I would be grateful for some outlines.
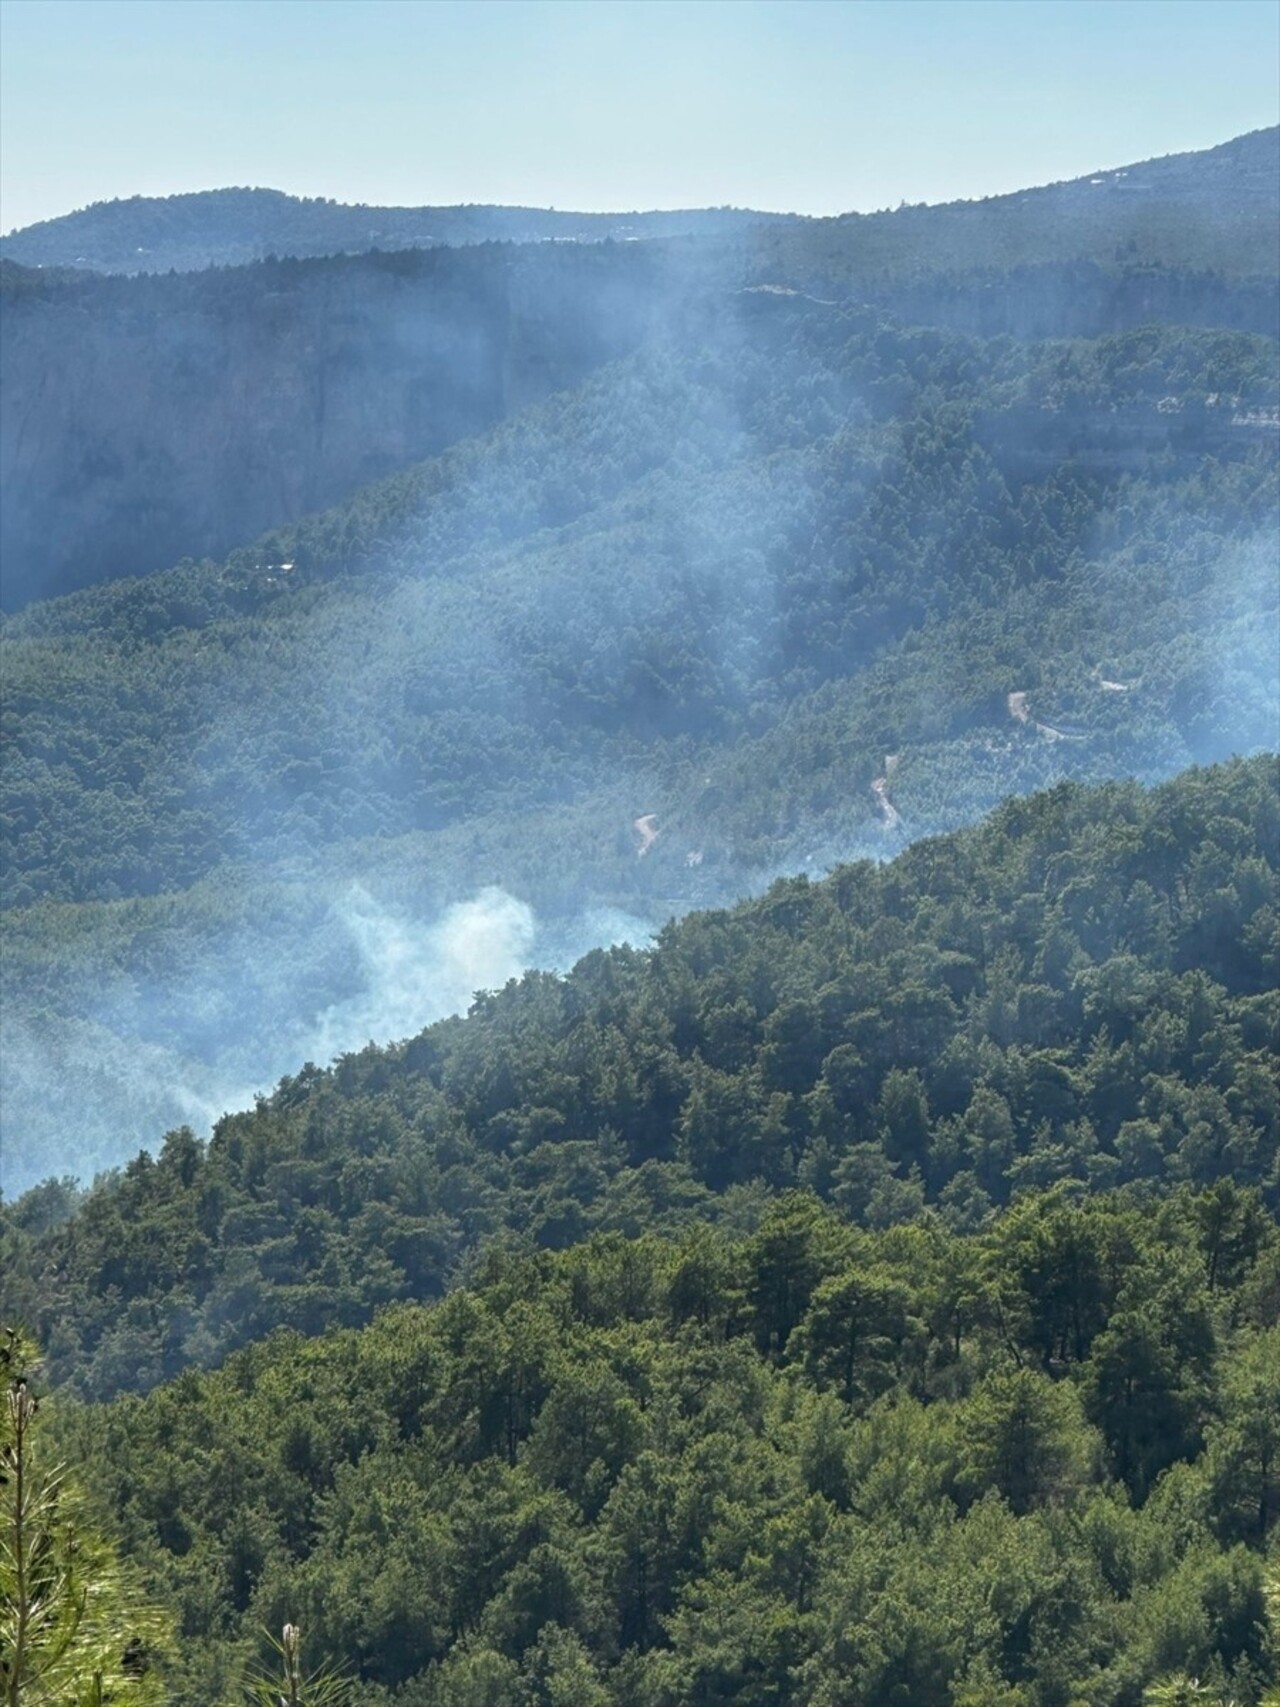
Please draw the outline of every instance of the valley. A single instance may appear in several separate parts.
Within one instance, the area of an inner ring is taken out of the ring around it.
[[[723,207],[644,214],[354,205],[246,188],[100,202],[0,238],[0,1380],[0,1663],[12,1705],[225,1707],[251,1700],[348,1707],[1270,1707],[1276,1701],[1280,1412],[1280,276],[1280,130],[1003,196],[820,219]]]

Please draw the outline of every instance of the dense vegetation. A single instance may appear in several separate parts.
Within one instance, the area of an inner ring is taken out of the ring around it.
[[[1255,1196],[1225,1184],[1142,1211],[1107,1195],[1082,1204],[1061,1191],[1022,1197],[990,1233],[955,1235],[936,1220],[862,1233],[803,1193],[781,1198],[745,1239],[697,1229],[679,1240],[596,1238],[568,1252],[486,1262],[474,1285],[434,1308],[396,1307],[370,1327],[309,1343],[280,1333],[235,1356],[223,1371],[62,1420],[100,1499],[180,1616],[182,1660],[168,1698],[195,1707],[224,1697],[258,1630],[298,1618],[314,1647],[349,1667],[352,1702],[498,1707],[562,1704],[909,1707],[1137,1707],[1170,1672],[1201,1680],[1200,1700],[1255,1703],[1277,1667],[1266,1629],[1264,1553],[1280,1510],[1280,1236]]]
[[[754,227],[722,211],[686,240],[284,259],[165,278],[38,273],[5,262],[5,543],[20,546],[3,632],[4,1182],[0,1228],[0,1683],[7,1707],[229,1707],[231,1701],[365,1707],[1273,1707],[1280,1698],[1280,826],[1275,133],[973,206]],[[417,210],[355,210],[237,192],[91,210],[44,238],[162,227],[188,258],[226,241],[360,247],[372,212],[411,242]],[[451,210],[469,240],[512,210]]]
[[[129,1562],[178,1621],[177,1657],[152,1656],[172,1707],[227,1699],[262,1656],[260,1631],[300,1621],[312,1656],[345,1666],[350,1701],[445,1707],[588,1703],[1115,1707],[1182,1698],[1255,1704],[1276,1679],[1265,1564],[1280,1504],[1280,1199],[1276,1005],[1280,778],[1270,758],[1191,773],[1160,789],[1061,787],[894,859],[777,884],[760,900],[667,927],[652,951],[593,953],[564,980],[533,973],[406,1043],[304,1070],[204,1144],[182,1131],[86,1196],[50,1183],[0,1210],[0,1312],[37,1325],[61,1396],[54,1428]]]
[[[914,1220],[929,1205],[944,1225],[977,1230],[1017,1192],[1066,1182],[1074,1189],[1204,1187],[1228,1178],[1277,1204],[1280,1097],[1276,1087],[1277,869],[1280,823],[1274,759],[1189,774],[1150,795],[1128,785],[1088,791],[1071,785],[1005,808],[980,829],[914,845],[891,864],[846,866],[821,885],[795,878],[727,914],[697,914],[664,930],[654,950],[594,952],[565,979],[535,972],[403,1044],[346,1056],[328,1073],[308,1064],[249,1112],[224,1118],[207,1147],[183,1129],[78,1202],[70,1188],[47,1184],[3,1208],[1,1308],[38,1328],[54,1376],[95,1397],[147,1386],[285,1324],[305,1332],[366,1320],[381,1303],[436,1295],[494,1238],[560,1247],[596,1230],[638,1235],[716,1218],[749,1223],[768,1194],[803,1183],[867,1228]]]
[[[16,1330],[0,1332],[0,1692],[7,1707],[104,1707],[155,1707],[164,1697],[156,1661],[170,1648],[169,1622],[138,1585],[136,1573],[126,1568],[94,1522],[83,1491],[48,1453],[45,1440],[47,1412],[38,1391],[38,1365],[31,1346]]]
[[[861,764],[925,737],[1007,729],[1009,690],[1030,688],[1045,721],[1068,718],[1076,737],[1136,770],[1143,752],[1202,760],[1265,742],[1272,726],[1266,653],[1248,654],[1266,591],[1256,544],[1275,518],[1273,458],[1280,375],[1269,339],[1168,330],[1043,349],[895,328],[871,316],[780,304],[754,298],[710,347],[661,345],[499,433],[232,556],[40,606],[6,625],[8,901],[113,899],[183,887],[229,858],[295,853],[345,836],[399,833],[572,796],[647,751],[748,741],[816,690],[881,663]],[[1202,613],[1235,680],[1224,694],[1184,635],[1191,604],[1209,593],[1222,608]],[[1097,665],[1143,679],[1136,699],[1099,690]],[[736,796],[736,823],[768,815],[770,787]],[[925,708],[921,668],[951,675]],[[1150,653],[1176,639],[1182,666]]]
[[[184,556],[221,555],[267,526],[292,521],[505,418],[531,400],[579,384],[584,376],[699,305],[717,318],[736,290],[765,287],[849,305],[867,303],[904,321],[1019,338],[1094,337],[1163,322],[1277,334],[1280,314],[1274,259],[1280,235],[1274,192],[1275,132],[1260,132],[1207,152],[991,201],[843,219],[744,225],[734,232],[621,243],[502,243],[211,267],[200,273],[105,277],[62,270],[63,250],[22,254],[56,263],[53,273],[0,261],[3,438],[1,540],[6,562],[5,608],[129,573],[150,573]],[[127,233],[136,208],[124,202],[91,215]]]

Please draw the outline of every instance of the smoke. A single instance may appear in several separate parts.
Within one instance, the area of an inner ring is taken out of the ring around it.
[[[326,1008],[306,1040],[306,1058],[323,1061],[372,1041],[384,1043],[414,1033],[433,1020],[467,1009],[476,991],[500,988],[529,965],[537,933],[532,908],[494,885],[448,908],[438,921],[428,926],[403,917],[378,904],[362,884],[355,883],[335,911],[358,949],[361,985],[355,994]]]
[[[4,1092],[0,1130],[0,1190],[13,1197],[54,1174],[77,1173],[83,1179],[122,1163],[180,1124],[206,1136],[221,1114],[248,1106],[306,1060],[326,1065],[342,1054],[412,1035],[438,1019],[466,1011],[478,992],[498,989],[533,965],[564,971],[591,949],[647,941],[653,930],[644,920],[615,908],[588,907],[572,918],[540,921],[529,903],[493,884],[428,916],[379,898],[363,880],[342,887],[323,913],[279,906],[268,930],[262,915],[191,964],[124,996],[118,989],[104,992],[90,1017],[44,1010],[6,1014],[2,1058]],[[74,974],[86,988],[95,982],[95,969],[86,962]],[[71,1002],[86,1000],[85,990],[71,989]]]
[[[77,910],[79,937],[52,960],[35,908],[4,1052],[5,1188],[14,1192],[54,1172],[114,1165],[182,1120],[202,1129],[300,1065],[411,1034],[535,965],[563,970],[591,948],[649,938],[653,920],[734,900],[781,871],[820,871],[852,855],[891,856],[908,838],[956,827],[1004,797],[1073,775],[1154,774],[1268,741],[1275,727],[1274,586],[1261,549],[1228,558],[1208,517],[1202,547],[1157,549],[1163,505],[1187,532],[1187,494],[1153,490],[1140,553],[1099,536],[1026,588],[1011,571],[996,629],[961,596],[965,555],[989,557],[982,462],[965,453],[915,466],[898,422],[869,420],[857,319],[821,304],[744,291],[729,308],[655,335],[642,350],[444,457],[412,498],[382,515],[350,578],[275,585],[253,625],[161,626],[144,664],[182,711],[183,730],[150,753],[141,821],[159,798],[188,804],[193,867],[170,894]],[[1002,711],[1010,691],[1033,691],[1038,714],[1091,732],[1081,743],[1036,743]],[[886,590],[945,588],[927,645],[914,643]],[[900,756],[888,793],[903,825],[890,831],[868,788],[890,750]],[[639,861],[630,826],[652,812],[661,836]],[[114,797],[105,794],[102,842],[117,835]],[[1098,675],[1118,675],[1133,691],[1106,695]],[[114,709],[109,671],[101,721],[107,741]]]

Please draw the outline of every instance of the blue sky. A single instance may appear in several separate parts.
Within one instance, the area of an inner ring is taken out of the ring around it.
[[[6,230],[102,199],[246,183],[350,201],[421,204],[484,201],[592,209],[732,204],[823,213],[988,194],[1213,143],[1280,120],[1280,5],[1268,0],[518,0],[0,0],[0,225]]]

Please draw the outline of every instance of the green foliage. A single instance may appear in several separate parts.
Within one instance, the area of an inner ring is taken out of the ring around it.
[[[965,824],[1006,797],[1074,779],[1144,778],[1276,745],[1276,346],[1267,315],[1199,324],[1191,283],[1175,270],[1168,301],[1143,272],[1123,313],[1105,289],[1093,317],[1006,336],[964,322],[960,299],[992,299],[990,281],[908,295],[737,287],[638,245],[495,256],[481,251],[291,263],[190,278],[51,283],[45,309],[70,317],[55,354],[76,369],[87,303],[114,325],[187,316],[249,326],[286,360],[314,342],[357,391],[344,340],[394,307],[395,324],[477,312],[476,350],[509,290],[530,291],[519,334],[556,345],[517,400],[488,395],[520,354],[482,364],[479,403],[464,376],[443,376],[410,454],[387,384],[412,384],[376,338],[369,360],[392,363],[373,409],[338,411],[359,426],[350,489],[300,475],[311,513],[278,515],[279,482],[233,508],[216,545],[179,526],[156,560],[178,566],[29,606],[3,627],[6,757],[0,796],[9,1028],[4,1091],[21,1189],[54,1169],[90,1177],[160,1131],[366,1034],[329,1039],[324,1016],[358,1005],[369,972],[351,896],[407,925],[498,883],[537,910],[539,961],[563,965],[621,909],[631,929],[758,890],[779,870],[817,870]],[[752,1126],[752,1148],[777,1151],[779,1102],[809,1070],[807,1014],[780,1012],[750,1105],[739,1108],[712,1075],[689,1143],[712,1147],[730,1120]],[[168,406],[270,472],[278,452],[243,450],[249,428],[283,436],[301,459],[318,432],[278,426],[276,403],[317,393],[278,384],[242,427],[210,425],[207,373],[195,357],[161,387]],[[1083,1127],[1026,1158],[1025,1184],[1088,1171],[1089,1135]],[[1138,891],[1129,928],[1154,946],[1168,919]],[[1021,1015],[1051,1032],[1054,1006],[1043,979]],[[128,478],[172,492],[176,480],[131,454]],[[95,544],[106,541],[98,489],[79,474]],[[1001,1039],[1018,1018],[994,989],[987,1023]],[[1055,275],[1041,292],[1051,307],[1085,300]],[[42,1086],[54,1070],[73,1088],[55,1116]],[[634,823],[652,812],[660,834],[639,860]],[[923,1033],[931,998],[915,986],[901,995]],[[216,483],[218,503],[247,486],[241,462]],[[389,463],[367,441],[375,418],[396,443]],[[875,1213],[904,1213],[905,1194],[890,1190]],[[27,572],[37,545],[5,550]],[[179,427],[159,425],[166,460]]]
[[[285,1623],[280,1640],[270,1639],[274,1662],[270,1669],[265,1669],[251,1686],[252,1698],[264,1707],[340,1707],[347,1697],[345,1685],[334,1673],[321,1670],[307,1672],[303,1657],[302,1633],[296,1624]]]
[[[557,926],[598,904],[669,923],[648,950],[592,951],[566,976],[531,972],[405,1041],[303,1066],[204,1141],[184,1126],[91,1189],[53,1179],[0,1206],[0,1312],[35,1328],[57,1393],[46,1423],[72,1471],[55,1470],[38,1439],[25,1341],[9,1339],[1,1436],[0,1650],[9,1707],[159,1700],[166,1604],[180,1633],[163,1685],[168,1707],[244,1699],[338,1707],[1137,1707],[1181,1701],[1261,1707],[1278,1695],[1274,1567],[1280,1511],[1280,1094],[1277,1090],[1279,778],[1276,745],[1274,137],[969,207],[754,228],[722,209],[689,242],[348,256],[168,278],[98,279],[2,267],[16,399],[75,375],[76,422],[4,517],[19,591],[107,580],[4,621],[7,1056],[17,1060],[20,1147],[63,1168],[80,1114],[120,1139],[266,1073],[363,987],[351,881],[374,917],[428,917],[487,882],[512,884]],[[90,210],[76,231],[154,217],[188,256],[209,213],[321,243],[347,216],[236,192],[227,202]],[[130,382],[82,385],[86,348]],[[496,210],[454,210],[457,229],[483,236]],[[78,1111],[49,1097],[51,1079],[80,1086]],[[126,468],[97,453],[136,435]]]
[[[891,864],[846,866],[821,885],[793,879],[726,914],[699,913],[664,930],[653,950],[593,952],[565,979],[533,973],[403,1044],[345,1057],[327,1073],[307,1066],[249,1112],[225,1118],[207,1146],[182,1129],[76,1203],[49,1187],[0,1209],[5,1307],[38,1327],[54,1374],[94,1397],[147,1386],[285,1324],[305,1333],[363,1322],[389,1301],[438,1296],[488,1241],[563,1247],[593,1231],[665,1233],[706,1217],[751,1227],[767,1198],[804,1183],[867,1229],[909,1224],[930,1208],[950,1227],[979,1229],[1006,1203],[1016,1301],[991,1298],[964,1272],[940,1276],[930,1316],[962,1336],[972,1322],[1012,1309],[1046,1373],[1095,1357],[1088,1400],[1118,1474],[1140,1493],[1195,1436],[1209,1336],[1205,1313],[1186,1304],[1194,1273],[1173,1260],[1140,1291],[1120,1288],[1124,1254],[1066,1210],[1074,1193],[1120,1187],[1139,1202],[1182,1185],[1208,1189],[1193,1236],[1217,1292],[1253,1273],[1257,1309],[1275,1308],[1258,1265],[1265,1204],[1276,1209],[1275,1016],[1267,919],[1274,904],[1277,814],[1273,760],[1191,773],[1161,790],[1064,788],[1008,806],[977,830],[913,846]],[[789,1200],[758,1229],[760,1263],[737,1294],[712,1250],[691,1249],[672,1303],[680,1320],[748,1323],[762,1352],[783,1353],[822,1281],[822,1224],[802,1197]],[[917,1327],[874,1272],[848,1294],[827,1293],[805,1341],[811,1374],[846,1399],[879,1390],[909,1353]],[[477,1411],[476,1426],[496,1439],[503,1422]],[[630,1299],[637,1283],[622,1265],[616,1288]]]
[[[762,1703],[875,1707],[884,1702],[1136,1703],[1178,1674],[1251,1707],[1276,1676],[1266,1631],[1263,1560],[1279,1517],[1266,1477],[1276,1331],[1243,1323],[1239,1302],[1280,1233],[1271,1214],[1257,1211],[1258,1254],[1224,1279],[1198,1241],[1212,1192],[1135,1206],[1114,1195],[1074,1203],[1063,1191],[1025,1198],[982,1233],[951,1233],[933,1214],[914,1226],[860,1232],[811,1195],[780,1198],[749,1236],[692,1227],[675,1240],[597,1236],[566,1251],[487,1256],[470,1284],[432,1307],[393,1306],[369,1326],[308,1339],[282,1332],[234,1354],[219,1373],[190,1373],[140,1399],[63,1410],[61,1431],[158,1587],[174,1601],[192,1652],[229,1665],[258,1628],[296,1607],[315,1654],[349,1667],[349,1688],[421,1703]],[[1113,1343],[1144,1305],[1167,1359],[1166,1385],[1183,1403],[1156,1460],[1135,1453],[1117,1476]],[[1045,1355],[1035,1309],[1044,1287],[1070,1301],[1080,1273],[1090,1273],[1099,1322],[1078,1356]],[[1171,1287],[1191,1330],[1157,1326]],[[176,1686],[175,1707],[203,1700],[195,1674]],[[1025,1252],[1033,1228],[1052,1232],[1031,1272]]]
[[[3,1385],[3,1408],[0,1412],[0,1686],[6,1707],[102,1707],[106,1701],[137,1707],[161,1699],[155,1667],[167,1642],[162,1616],[141,1598],[110,1547],[94,1530],[85,1505],[62,1466],[48,1462],[40,1447],[39,1402],[30,1384],[35,1369],[32,1348],[12,1329],[0,1341],[0,1381]]]

